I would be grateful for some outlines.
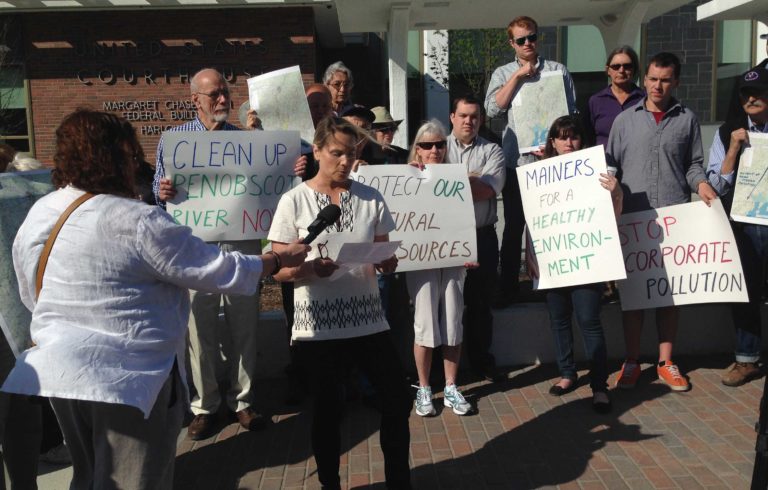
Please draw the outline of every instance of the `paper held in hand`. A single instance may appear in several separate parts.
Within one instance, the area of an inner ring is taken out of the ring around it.
[[[768,225],[768,134],[749,132],[750,145],[743,150],[740,158],[738,170],[735,180],[733,202],[730,215],[734,221],[764,225]]]

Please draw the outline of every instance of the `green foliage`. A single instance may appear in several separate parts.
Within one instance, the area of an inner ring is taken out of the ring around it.
[[[497,67],[512,60],[514,56],[514,50],[509,46],[506,29],[453,30],[449,31],[449,61],[452,89],[464,89],[482,97],[486,90],[492,74]]]

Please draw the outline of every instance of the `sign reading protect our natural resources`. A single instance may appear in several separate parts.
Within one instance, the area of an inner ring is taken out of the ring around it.
[[[601,173],[607,173],[603,146],[599,146],[554,157],[517,168],[525,217],[539,269],[538,289],[546,289],[594,283],[625,278],[615,216],[610,192],[603,188],[599,180]]]
[[[733,234],[721,202],[715,199],[709,207],[701,201],[622,215],[619,230],[628,279],[618,283],[620,289],[622,309],[626,311],[676,305],[719,302],[748,302],[747,287]]]
[[[444,163],[427,165],[423,171],[410,165],[392,165],[360,166],[358,173],[351,175],[355,180],[375,188],[382,194],[396,224],[396,229],[388,235],[391,241],[402,241],[395,254],[398,259],[399,272],[457,266],[477,260],[477,250],[474,211],[471,192],[465,166]]]
[[[170,131],[163,134],[163,160],[166,174],[177,190],[177,197],[167,203],[167,210],[177,223],[191,227],[195,235],[207,241],[234,241],[266,238],[280,196],[300,182],[293,173],[293,165],[299,154],[299,133],[294,131],[222,131],[192,132]]]

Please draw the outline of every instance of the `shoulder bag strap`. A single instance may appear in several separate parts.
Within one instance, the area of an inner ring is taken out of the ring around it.
[[[36,280],[36,301],[39,296],[42,286],[43,278],[51,250],[59,232],[68,218],[81,204],[95,196],[94,194],[86,192],[81,196],[69,205],[69,207],[62,213],[46,241],[45,245],[40,257],[37,269]]]

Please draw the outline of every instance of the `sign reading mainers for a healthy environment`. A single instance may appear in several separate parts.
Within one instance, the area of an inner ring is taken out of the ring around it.
[[[172,182],[177,191],[176,197],[167,203],[167,210],[177,223],[191,227],[195,235],[207,241],[233,241],[266,238],[276,208],[281,196],[301,181],[293,173],[294,162],[299,155],[300,147],[299,133],[294,131],[218,131],[196,132],[169,131],[163,134],[163,162],[166,175]]]
[[[615,216],[610,192],[602,186],[599,180],[601,173],[606,174],[605,156],[602,145],[584,150],[561,155],[517,168],[525,217],[538,265],[539,275],[538,289],[544,289],[602,282],[626,277],[624,270]]]
[[[351,175],[355,180],[375,188],[382,194],[395,222],[396,229],[388,235],[391,241],[402,241],[395,254],[398,259],[398,271],[422,270],[463,265],[477,260],[477,253],[474,208],[465,165],[443,163],[427,165],[423,171],[410,165],[390,165],[360,166],[358,173]]]
[[[622,310],[633,310],[675,305],[718,302],[748,302],[747,287],[733,233],[720,200],[714,200],[709,207],[701,201],[626,214],[621,217],[619,232],[628,279],[618,283],[620,289]]]

